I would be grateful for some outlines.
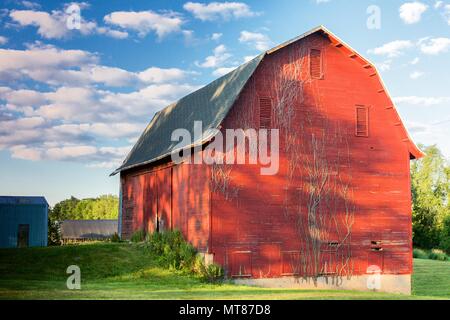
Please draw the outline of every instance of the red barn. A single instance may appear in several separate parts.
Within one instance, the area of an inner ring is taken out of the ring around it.
[[[120,168],[115,171],[121,178],[121,200],[120,227],[122,238],[129,238],[137,229],[149,232],[178,229],[207,259],[223,266],[227,276],[239,282],[267,286],[368,289],[409,293],[412,269],[412,227],[409,161],[423,156],[408,134],[374,65],[322,26],[262,54],[228,74],[160,111],[154,117]],[[261,175],[261,164],[192,164],[187,161],[180,163],[172,161],[171,155],[180,152],[170,135],[177,129],[184,128],[195,136],[194,121],[202,121],[202,134],[185,146],[184,151],[194,150],[192,157],[202,153],[216,138],[218,128],[222,132],[228,129],[279,129],[279,169],[276,175]]]

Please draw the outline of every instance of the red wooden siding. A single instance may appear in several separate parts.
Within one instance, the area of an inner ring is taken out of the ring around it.
[[[150,233],[157,231],[157,222],[160,231],[169,230],[179,230],[194,246],[203,251],[208,251],[210,232],[210,205],[209,168],[205,165],[192,165],[182,164],[177,166],[170,166],[164,165],[131,173],[122,178],[123,188],[123,196],[122,237],[129,238],[135,231],[142,230]]]

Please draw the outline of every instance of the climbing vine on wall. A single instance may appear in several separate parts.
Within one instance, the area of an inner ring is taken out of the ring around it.
[[[320,92],[317,80],[312,81],[309,72],[308,46],[302,46],[295,50],[287,50],[282,63],[272,63],[270,72],[274,97],[274,113],[275,127],[280,129],[280,135],[284,136],[284,152],[286,156],[287,166],[285,193],[285,218],[294,220],[301,245],[299,249],[300,256],[294,270],[306,278],[324,276],[334,281],[340,281],[343,276],[351,277],[353,270],[351,255],[351,238],[355,209],[352,201],[351,174],[342,175],[340,167],[350,168],[350,151],[346,135],[338,123],[323,115],[325,111],[320,100]],[[306,88],[313,93],[305,98]],[[336,145],[340,147],[332,149]]]

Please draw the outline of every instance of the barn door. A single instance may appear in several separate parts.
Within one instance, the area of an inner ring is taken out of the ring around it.
[[[28,247],[29,245],[29,224],[19,224],[18,228],[17,245],[18,248]]]
[[[154,233],[157,229],[157,228],[158,194],[156,179],[156,173],[149,173],[145,175],[144,205],[144,221],[145,231],[148,233]]]
[[[156,177],[157,203],[157,231],[163,231],[172,229],[172,223],[171,219],[172,215],[172,168],[167,168],[156,172]]]

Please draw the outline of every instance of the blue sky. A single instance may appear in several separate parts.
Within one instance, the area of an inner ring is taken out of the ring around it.
[[[405,123],[417,143],[437,144],[450,159],[450,33],[450,1],[352,0],[265,0],[217,2],[198,1],[96,1],[80,2],[4,0],[0,10],[0,195],[45,195],[51,204],[73,195],[80,198],[118,192],[118,178],[108,176],[120,163],[156,111],[234,68],[267,49],[322,24],[377,65]],[[368,19],[379,23],[367,25]],[[80,18],[75,17],[80,8]]]

